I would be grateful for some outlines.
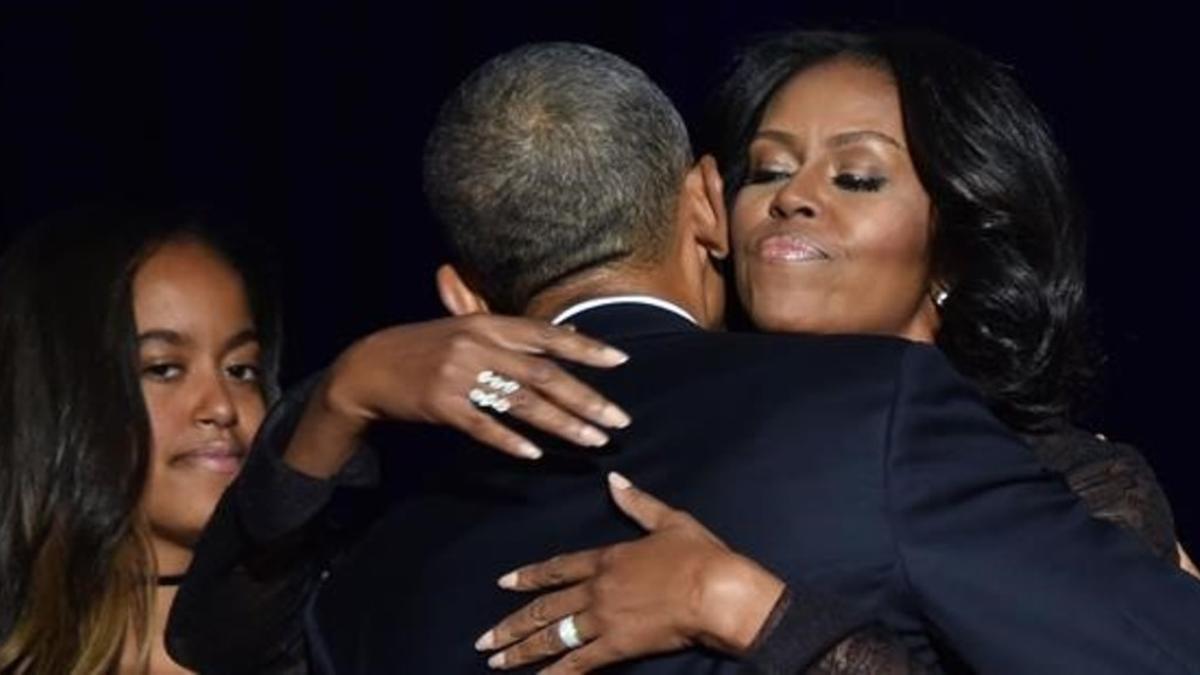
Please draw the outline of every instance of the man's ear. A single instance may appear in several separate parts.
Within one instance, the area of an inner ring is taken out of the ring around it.
[[[706,249],[709,256],[719,260],[726,258],[729,253],[728,218],[724,201],[723,182],[714,158],[710,155],[705,155],[690,169],[684,183],[684,190],[681,196],[685,210],[682,215],[690,221],[695,240]]]
[[[478,313],[489,313],[489,309],[485,300],[470,287],[455,268],[447,264],[442,264],[436,272],[436,282],[440,299],[444,307],[452,314],[456,316]]]

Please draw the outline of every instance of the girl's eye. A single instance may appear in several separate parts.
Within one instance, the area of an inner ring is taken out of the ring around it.
[[[182,374],[183,370],[181,365],[174,363],[155,363],[144,367],[142,371],[143,375],[152,379],[162,381],[168,381],[176,379]]]
[[[235,364],[227,367],[227,373],[232,377],[237,380],[245,382],[258,382],[261,378],[261,368],[253,364]]]

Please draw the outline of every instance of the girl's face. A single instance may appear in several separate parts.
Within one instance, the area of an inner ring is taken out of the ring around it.
[[[162,553],[164,542],[181,550],[189,549],[212,514],[220,496],[239,470],[264,415],[264,397],[260,381],[260,347],[241,276],[209,246],[188,239],[163,244],[136,271],[132,286],[141,386],[151,426],[153,446],[148,483],[142,503],[162,569],[168,567]]]
[[[790,332],[889,334],[932,343],[938,326],[937,312],[930,298],[931,201],[917,177],[907,148],[898,92],[886,72],[847,60],[835,60],[806,69],[787,81],[769,102],[749,149],[748,180],[735,197],[731,225],[737,283],[742,302],[753,321],[764,330]]]

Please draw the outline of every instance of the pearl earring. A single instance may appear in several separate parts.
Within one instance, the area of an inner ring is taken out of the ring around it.
[[[939,309],[943,307],[949,296],[949,292],[943,288],[938,288],[932,297],[934,303]]]

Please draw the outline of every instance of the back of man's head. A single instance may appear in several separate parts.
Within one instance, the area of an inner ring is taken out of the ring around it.
[[[423,183],[433,211],[442,222],[458,266],[495,311],[518,314],[535,294],[573,275],[614,262],[653,263],[666,253],[678,191],[692,159],[685,124],[667,97],[641,70],[616,56],[584,44],[546,43],[525,46],[492,59],[473,73],[445,102],[426,146]]]

